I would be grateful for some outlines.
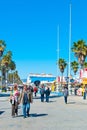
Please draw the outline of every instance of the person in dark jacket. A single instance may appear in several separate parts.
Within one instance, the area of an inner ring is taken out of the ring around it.
[[[64,100],[67,105],[67,101],[68,93],[68,88],[66,87],[64,87],[64,93],[63,91],[64,95]]]
[[[49,101],[50,90],[48,86],[46,90],[45,89],[46,98],[46,102],[50,102]]]
[[[40,89],[41,98],[41,102],[44,102],[44,99],[45,89],[43,84]]]
[[[23,114],[23,118],[26,118],[27,115],[29,117],[30,108],[30,104],[32,101],[32,96],[30,95],[32,95],[30,90],[29,89],[26,84],[25,84],[23,88],[23,91],[20,95],[20,100],[22,104]]]

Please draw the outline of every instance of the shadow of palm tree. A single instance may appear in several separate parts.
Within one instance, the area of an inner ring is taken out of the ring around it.
[[[5,112],[6,111],[0,111],[0,115]]]

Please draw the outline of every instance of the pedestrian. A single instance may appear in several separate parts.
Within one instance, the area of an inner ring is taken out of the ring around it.
[[[68,89],[65,85],[64,89],[64,93],[63,91],[64,95],[64,100],[67,105],[67,101],[68,93]]]
[[[28,92],[29,92],[31,101],[30,101],[32,104],[33,100],[33,94],[34,90],[32,86],[33,85],[29,85],[27,88]]]
[[[45,89],[46,98],[46,102],[50,102],[49,101],[50,90],[48,86],[46,90]]]
[[[86,87],[84,85],[83,92],[83,99],[86,99]]]
[[[38,89],[35,85],[34,90],[34,94],[36,98],[38,90]]]
[[[10,96],[10,101],[12,108],[12,114],[11,112],[12,117],[15,117],[15,115],[18,116],[18,110],[19,100],[20,92],[18,90],[18,86],[15,82],[11,95]]]
[[[20,95],[20,99],[22,103],[23,116],[25,119],[27,115],[29,117],[30,108],[30,104],[32,100],[31,98],[32,98],[31,94],[28,88],[27,89],[27,85],[24,85],[23,90],[23,91]]]
[[[43,84],[40,89],[41,98],[41,102],[44,102],[44,99],[45,89]]]

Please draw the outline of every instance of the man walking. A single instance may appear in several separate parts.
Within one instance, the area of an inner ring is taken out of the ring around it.
[[[22,103],[23,112],[23,116],[25,119],[27,115],[29,117],[30,106],[31,98],[30,92],[27,90],[27,85],[24,85],[23,92],[21,94],[20,99]]]
[[[64,95],[64,100],[67,105],[67,101],[68,93],[68,88],[66,87],[64,87],[64,93],[63,91]]]

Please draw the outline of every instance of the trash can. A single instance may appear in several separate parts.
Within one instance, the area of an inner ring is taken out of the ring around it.
[[[86,99],[86,92],[84,92],[83,95],[83,99]]]

